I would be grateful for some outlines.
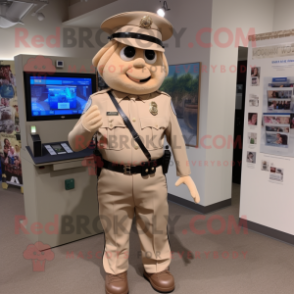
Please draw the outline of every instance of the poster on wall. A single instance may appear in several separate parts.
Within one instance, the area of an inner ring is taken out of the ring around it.
[[[263,153],[279,156],[294,157],[294,122],[293,118],[294,114],[294,93],[293,89],[294,85],[294,76],[280,77],[273,76],[269,77],[264,77],[263,100],[262,133],[261,131],[262,138],[260,151]]]
[[[172,97],[172,101],[175,109],[180,127],[185,140],[186,146],[198,147],[199,135],[199,125],[200,103],[201,65],[199,61],[198,63],[194,63],[169,66],[169,73],[159,90],[166,92]]]
[[[4,65],[0,65],[0,180],[2,180],[2,187],[6,189],[9,185],[22,186],[22,176],[20,150],[21,148],[20,133],[19,118],[17,97],[15,80],[11,65]]]

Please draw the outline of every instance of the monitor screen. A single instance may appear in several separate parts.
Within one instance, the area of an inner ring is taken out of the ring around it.
[[[55,119],[79,118],[82,113],[89,98],[89,96],[95,92],[95,74],[92,75],[88,74],[57,74],[50,76],[35,76],[32,74],[27,73],[25,76],[26,96],[27,116],[28,121]]]

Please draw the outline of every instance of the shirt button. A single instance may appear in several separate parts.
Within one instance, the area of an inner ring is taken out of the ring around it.
[[[132,121],[135,122],[136,122],[136,118],[133,118]]]
[[[108,126],[112,127],[114,125],[111,124]]]
[[[134,147],[136,150],[140,148],[138,147],[140,146],[136,145]]]
[[[158,128],[158,124],[156,124],[155,127]]]
[[[112,122],[113,120],[114,119],[109,119],[109,122]]]

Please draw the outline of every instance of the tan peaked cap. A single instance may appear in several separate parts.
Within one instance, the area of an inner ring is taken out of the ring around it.
[[[118,14],[111,17],[105,20],[101,25],[101,29],[108,33],[110,35],[117,33],[137,33],[157,38],[161,41],[167,40],[171,37],[173,33],[173,29],[172,25],[169,21],[162,17],[156,14],[151,12],[139,11],[132,11]],[[113,39],[121,43],[138,48],[149,50],[154,50],[164,52],[165,50],[162,46],[156,43],[149,41],[135,38],[127,37],[128,38],[113,37]]]

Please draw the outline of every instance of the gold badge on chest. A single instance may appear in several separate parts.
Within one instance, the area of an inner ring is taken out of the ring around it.
[[[158,113],[158,107],[156,103],[157,102],[152,101],[151,103],[150,101],[150,105],[149,110],[152,115],[156,116]]]

